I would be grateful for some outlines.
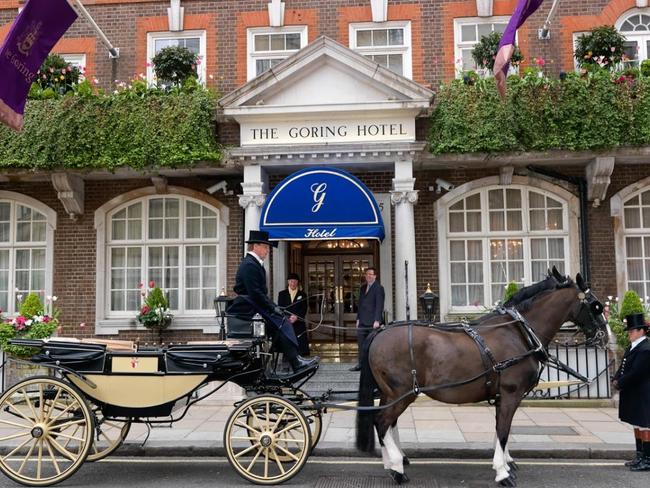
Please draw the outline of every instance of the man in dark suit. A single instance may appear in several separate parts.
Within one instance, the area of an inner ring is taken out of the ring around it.
[[[283,308],[286,312],[290,313],[289,320],[293,325],[294,331],[298,340],[298,351],[301,356],[309,356],[309,345],[305,322],[304,320],[306,316],[308,308],[307,296],[299,287],[300,280],[298,274],[294,273],[289,273],[287,280],[287,289],[280,291],[278,298],[278,305]]]
[[[625,318],[627,331],[631,344],[626,350],[620,367],[613,379],[613,386],[620,390],[619,407],[619,419],[630,424],[634,427],[636,445],[636,458],[625,463],[633,471],[650,471],[650,342],[647,337],[648,326],[645,322],[644,313],[630,314]]]
[[[368,267],[365,271],[366,284],[361,286],[359,294],[357,321],[356,321],[359,355],[361,355],[362,345],[367,337],[374,328],[378,328],[381,324],[383,316],[385,294],[383,286],[377,280],[376,269],[373,267]],[[360,367],[358,363],[356,366],[350,369],[350,371],[359,371]],[[359,357],[359,364],[361,361],[361,357]]]
[[[285,316],[284,311],[270,300],[266,280],[266,272],[263,265],[264,259],[269,255],[271,244],[268,233],[264,231],[251,230],[247,242],[247,253],[240,265],[236,275],[234,290],[237,296],[227,311],[228,314],[250,319],[257,313],[263,317],[274,337],[275,342],[295,372],[314,365],[318,362],[320,358],[305,359],[298,354],[298,341],[291,324]]]

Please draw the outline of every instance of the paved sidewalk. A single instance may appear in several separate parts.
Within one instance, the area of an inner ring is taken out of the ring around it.
[[[628,458],[634,450],[634,440],[631,427],[617,420],[616,408],[573,408],[561,406],[546,407],[521,407],[514,418],[509,447],[514,457],[591,458]],[[480,458],[491,457],[495,435],[494,407],[483,405],[456,406],[420,399],[400,417],[398,424],[400,438],[407,455],[414,457],[447,457]],[[146,426],[133,425],[121,454],[172,456],[223,454],[223,432],[227,418],[233,410],[233,406],[205,403],[192,406],[185,418],[169,427],[154,427],[145,446],[141,446],[146,434]],[[323,432],[315,454],[325,456],[358,455],[354,447],[355,427],[355,411],[336,411],[325,415],[323,419]]]

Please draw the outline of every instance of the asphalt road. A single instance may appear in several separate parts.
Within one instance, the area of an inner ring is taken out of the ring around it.
[[[87,463],[73,476],[57,486],[64,487],[113,487],[146,488],[244,487],[250,488],[254,486],[239,478],[225,459],[196,458],[192,459],[148,458],[110,458],[97,463]],[[553,487],[564,488],[580,487],[597,488],[647,488],[650,484],[650,472],[640,473],[631,473],[618,461],[522,460],[519,461],[518,486],[529,488]],[[366,458],[342,459],[313,457],[298,475],[282,486],[294,488],[389,488],[396,486],[385,474],[379,461]],[[439,488],[454,487],[480,488],[497,486],[493,480],[494,474],[489,461],[430,460],[420,459],[413,461],[407,472],[411,480],[405,487]],[[0,488],[21,486],[0,476]]]

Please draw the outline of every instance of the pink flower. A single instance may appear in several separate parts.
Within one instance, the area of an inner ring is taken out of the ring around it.
[[[140,282],[138,285],[138,288],[142,288],[144,287],[144,283]]]
[[[149,282],[149,288],[154,288],[155,286],[155,284],[153,280]]]
[[[43,323],[48,323],[51,319],[48,315],[44,315],[46,316],[43,316]]]
[[[545,59],[540,57],[541,58],[534,58],[534,62],[535,62],[537,66],[541,68],[545,66],[546,62],[545,63]]]
[[[614,46],[613,46],[610,48],[611,52],[615,52],[616,51],[616,47]]]
[[[64,74],[66,73],[66,69],[64,67],[62,70],[61,68],[61,73]]]
[[[150,311],[148,306],[144,305],[141,309],[141,313],[142,315],[146,314]]]
[[[80,323],[79,326],[80,328],[84,328],[86,325],[86,323],[84,322]]]

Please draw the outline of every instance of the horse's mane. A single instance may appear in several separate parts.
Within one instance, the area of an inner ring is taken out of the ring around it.
[[[568,276],[564,282],[558,282],[556,278],[552,276],[548,276],[547,278],[539,282],[523,288],[515,293],[509,300],[504,303],[504,307],[509,308],[515,307],[518,311],[522,312],[526,311],[531,307],[533,302],[540,296],[556,289],[562,288],[566,288],[573,285],[573,282]]]

